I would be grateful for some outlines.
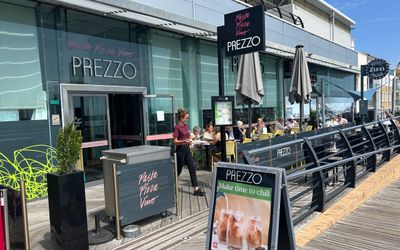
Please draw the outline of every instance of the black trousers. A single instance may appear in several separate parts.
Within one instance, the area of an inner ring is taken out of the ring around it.
[[[197,187],[198,185],[196,171],[194,160],[193,160],[189,145],[182,145],[176,147],[177,161],[178,173],[178,177],[181,173],[184,165],[187,165],[190,175],[191,183],[193,187]]]

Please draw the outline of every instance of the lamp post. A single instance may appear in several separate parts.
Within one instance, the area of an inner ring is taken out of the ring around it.
[[[393,90],[392,97],[392,114],[394,115],[396,111],[396,108],[394,108],[398,105],[396,105],[397,101],[396,88],[397,90],[397,83],[400,78],[400,61],[397,65],[395,72],[395,77],[394,75],[393,81],[392,92]]]

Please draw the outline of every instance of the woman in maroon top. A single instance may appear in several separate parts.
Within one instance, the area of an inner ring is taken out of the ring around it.
[[[195,164],[190,150],[190,144],[191,142],[189,129],[187,123],[189,116],[188,112],[181,108],[177,111],[179,123],[175,126],[173,135],[174,137],[174,143],[176,146],[177,161],[178,171],[178,177],[181,172],[184,165],[187,165],[190,175],[192,186],[194,190],[194,195],[199,196],[204,196],[205,193],[198,186]]]

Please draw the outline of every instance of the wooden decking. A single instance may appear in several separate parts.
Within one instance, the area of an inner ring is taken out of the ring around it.
[[[204,197],[197,197],[192,195],[188,173],[185,168],[179,179],[179,197],[181,202],[177,212],[175,208],[170,209],[167,217],[163,218],[158,215],[136,222],[141,228],[141,236],[135,239],[123,238],[119,241],[113,240],[105,244],[90,246],[90,249],[172,249],[191,250],[204,249],[206,238],[209,200],[211,189],[211,172],[203,170],[198,171],[199,183],[208,194]],[[324,233],[307,244],[303,249],[397,249],[400,241],[400,196],[400,179],[371,199],[352,214]],[[46,198],[28,203],[31,249],[51,249],[50,240],[50,229],[48,211],[48,204]],[[100,214],[102,227],[107,225],[107,217],[104,211],[104,195],[103,184],[86,188],[86,193],[89,229],[94,230],[94,214]],[[302,183],[301,179],[296,185],[289,183],[289,191],[295,193],[308,187]],[[305,197],[304,203],[309,202],[310,197]],[[396,164],[397,160],[386,164]],[[292,212],[295,212],[298,207],[294,207]],[[375,173],[371,175],[379,175]]]
[[[303,249],[313,250],[322,249],[341,249],[345,250],[362,249],[391,249],[396,250],[400,248],[400,180],[397,181],[384,189],[378,194],[359,207],[351,214],[333,226],[318,237],[307,244]]]
[[[199,185],[203,187],[207,194],[206,196],[202,197],[193,196],[188,172],[185,168],[179,178],[179,197],[181,201],[177,214],[176,208],[170,209],[167,217],[162,218],[159,214],[134,223],[140,226],[141,237],[149,234],[154,236],[154,232],[158,232],[157,230],[162,228],[163,230],[169,225],[182,225],[188,222],[187,218],[191,219],[203,225],[207,225],[207,219],[200,220],[197,216],[201,214],[201,210],[205,214],[209,205],[209,201],[211,177],[211,172],[208,170],[199,170],[197,174],[199,181]],[[28,203],[28,217],[30,236],[30,243],[31,249],[51,249],[49,216],[47,199],[34,200]],[[94,214],[100,214],[101,224],[102,227],[107,227],[107,217],[104,210],[105,206],[104,197],[104,187],[102,183],[101,184],[86,188],[86,199],[88,219],[88,224],[89,230],[94,230],[95,225],[94,218]],[[90,249],[112,249],[134,240],[131,238],[122,238],[120,241],[114,240],[104,244],[90,246]],[[131,248],[134,249],[144,249],[142,248]]]

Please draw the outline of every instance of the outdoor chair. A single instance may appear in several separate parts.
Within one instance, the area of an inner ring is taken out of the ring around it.
[[[275,132],[275,128],[274,130],[275,125],[271,124],[267,126],[269,133],[270,133],[274,134]]]
[[[273,134],[271,133],[264,133],[260,135],[258,139],[261,140],[268,140],[272,138],[273,138]]]
[[[235,142],[233,141],[227,141],[226,144],[226,156],[228,161],[231,162],[232,160],[232,156],[234,160],[236,156],[235,153],[236,149],[235,148]],[[221,157],[221,153],[220,152],[218,153],[213,153],[211,156],[211,165],[212,171],[214,171],[215,165],[214,156]]]
[[[244,138],[242,142],[243,143],[248,143],[252,142],[252,139],[250,138]]]
[[[236,147],[236,142],[232,141],[227,141],[226,144],[226,156],[228,161],[230,162],[233,160],[231,159],[236,159],[236,153],[235,155]]]
[[[285,132],[284,130],[276,130],[274,136],[274,137],[278,136],[282,136],[286,133]]]
[[[291,132],[294,134],[300,133],[300,128],[296,127],[294,128],[293,129],[292,127]]]

